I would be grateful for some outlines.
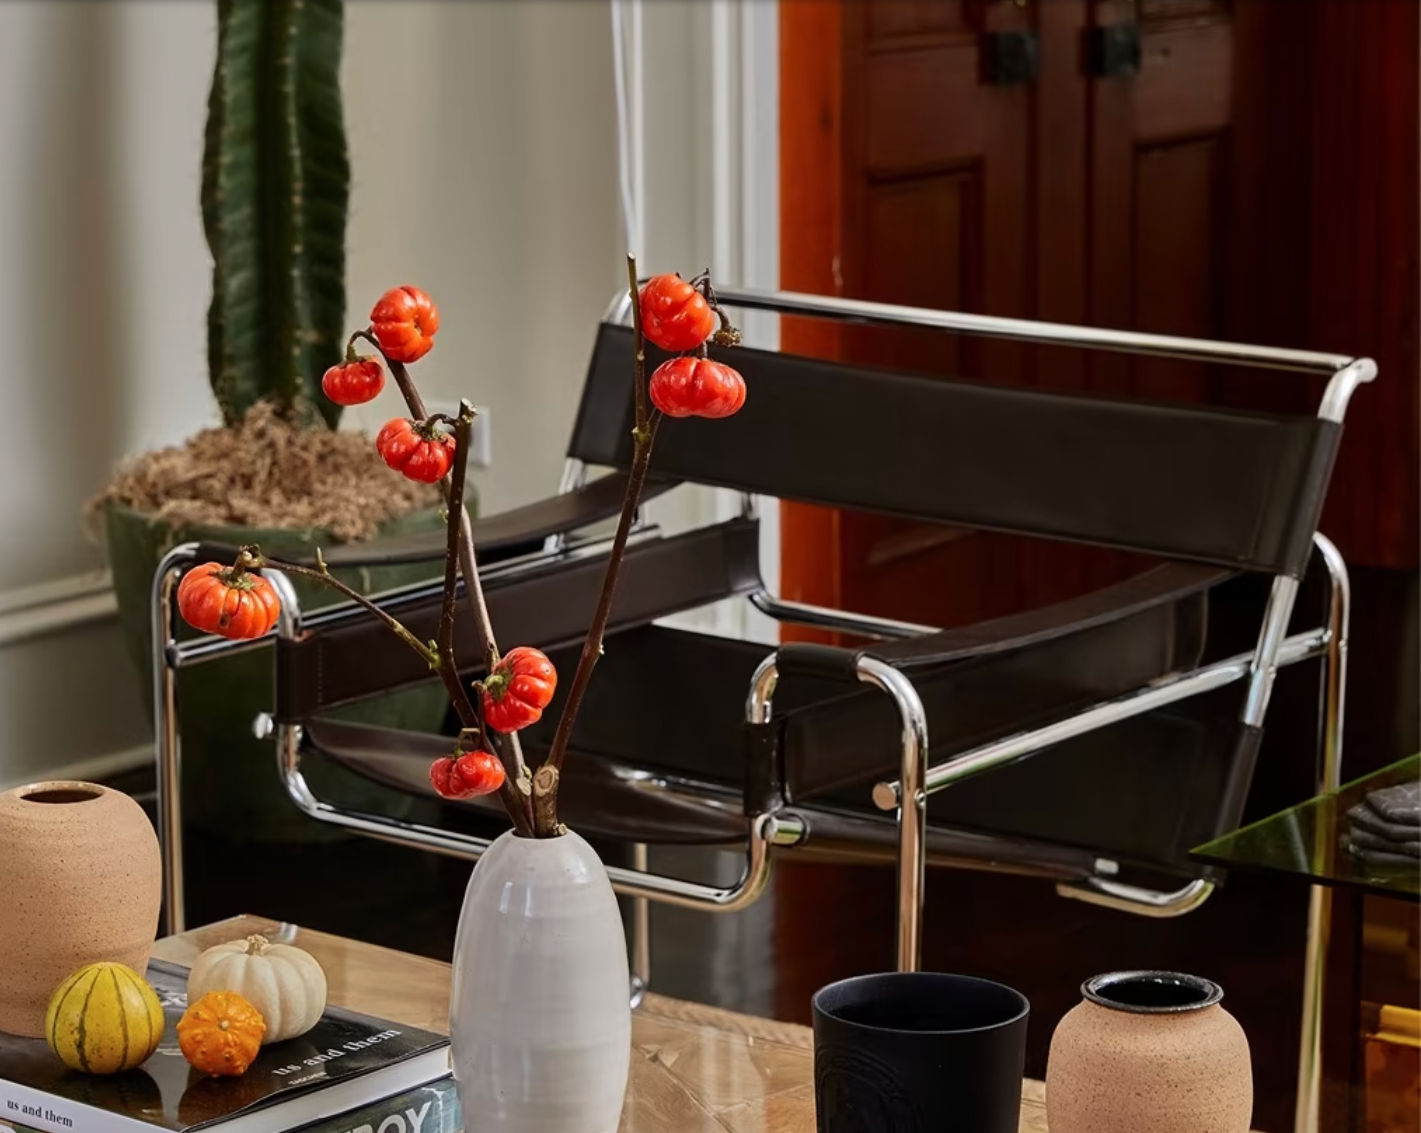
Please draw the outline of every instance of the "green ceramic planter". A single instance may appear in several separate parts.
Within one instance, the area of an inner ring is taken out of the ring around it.
[[[298,843],[329,840],[342,835],[337,828],[310,820],[293,805],[279,781],[273,744],[253,736],[253,718],[274,705],[274,651],[265,649],[184,669],[178,681],[183,765],[183,802],[185,823],[216,834],[270,842]],[[105,519],[110,562],[126,644],[140,677],[147,712],[152,713],[151,592],[153,576],[163,555],[180,543],[203,540],[233,544],[257,543],[272,557],[297,557],[332,542],[318,531],[193,526],[178,528],[122,506],[109,505]],[[365,701],[334,712],[339,718],[405,730],[436,732],[442,725],[449,701],[441,684],[434,682]],[[303,769],[317,795],[355,808],[393,814],[403,805],[398,796],[338,768],[315,761]],[[367,594],[442,576],[442,562],[335,571],[345,583]],[[395,536],[444,526],[433,508],[390,522],[380,535]],[[294,578],[303,611],[331,604],[337,596],[317,583]]]

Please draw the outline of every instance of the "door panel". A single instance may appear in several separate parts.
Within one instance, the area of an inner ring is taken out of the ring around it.
[[[1131,326],[1159,333],[1212,336],[1217,334],[1219,282],[1219,227],[1220,149],[1216,138],[1204,137],[1178,143],[1140,146],[1136,150],[1134,176],[1134,223],[1131,268],[1133,308]],[[1201,364],[1162,359],[1136,359],[1128,393],[1142,397],[1192,403],[1210,400],[1205,368]]]
[[[1222,337],[1221,297],[1228,287],[1221,252],[1225,235],[1225,211],[1220,205],[1232,108],[1232,23],[1226,7],[1211,0],[1157,0],[1137,5],[1120,0],[1096,0],[1092,17],[1097,27],[1133,22],[1138,6],[1141,61],[1139,75],[1097,78],[1090,83],[1091,322],[1099,326],[1204,337]],[[1097,391],[1193,402],[1210,400],[1211,368],[1203,364],[1100,355],[1093,362],[1091,387]]]
[[[932,306],[950,310],[979,309],[982,295],[981,238],[983,188],[980,165],[973,163],[938,174],[870,183],[866,193],[865,239],[862,294],[883,302],[921,306],[930,295]],[[927,372],[961,373],[969,363],[965,356],[973,344],[960,338],[926,330],[913,330],[886,335],[857,333],[854,354],[893,368]]]
[[[845,5],[843,290],[852,296],[922,307],[1026,316],[1031,308],[1028,241],[1033,203],[1029,184],[1033,108],[1031,85],[994,85],[984,80],[983,35],[1029,29],[1030,14],[1012,4],[870,3]],[[844,606],[946,626],[976,619],[982,609],[1004,612],[1020,602],[1020,568],[1007,542],[1000,537],[844,512],[838,527],[840,599]],[[1015,384],[1023,380],[1027,351],[1022,346],[919,330],[845,328],[840,339],[842,357],[925,374],[983,377]]]
[[[900,40],[911,36],[936,33],[971,32],[967,10],[968,0],[879,0],[870,4],[866,13],[868,42],[877,44],[896,39]]]

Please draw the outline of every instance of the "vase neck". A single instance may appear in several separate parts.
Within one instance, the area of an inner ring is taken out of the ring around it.
[[[1183,973],[1160,971],[1128,971],[1097,976],[1082,984],[1081,993],[1086,1000],[1111,1010],[1134,1014],[1179,1014],[1199,1011],[1218,1004],[1223,998],[1222,988],[1212,981]]]

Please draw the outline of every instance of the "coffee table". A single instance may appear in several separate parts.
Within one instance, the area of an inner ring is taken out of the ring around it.
[[[815,1127],[813,1093],[813,1046],[810,1028],[752,1017],[648,993],[633,1016],[630,1080],[620,1133],[813,1133]],[[254,916],[241,916],[159,940],[154,956],[187,966],[208,946],[256,933],[301,946],[317,958],[326,972],[332,1004],[446,1034],[451,966],[445,963]],[[1029,1079],[1024,1085],[1020,1133],[1046,1133],[1043,1085]]]

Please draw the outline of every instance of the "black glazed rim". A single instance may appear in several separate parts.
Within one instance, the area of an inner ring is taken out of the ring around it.
[[[934,982],[960,986],[970,984],[1007,993],[1006,997],[1014,1001],[1015,1011],[1008,1017],[996,1022],[976,1027],[953,1028],[944,1030],[916,1030],[911,1033],[918,1035],[964,1035],[989,1032],[1010,1027],[1029,1016],[1030,1003],[1021,992],[1007,985],[983,978],[947,973],[917,971],[911,972],[872,973],[846,978],[829,984],[816,991],[811,1000],[812,1007],[839,1025],[865,1031],[893,1034],[904,1033],[895,1028],[847,1021],[834,1014],[834,1009],[826,1006],[826,1001],[833,998],[834,994],[879,983],[905,982],[910,983]]]
[[[1137,1014],[1178,1014],[1196,1011],[1221,1003],[1224,993],[1219,985],[1204,978],[1177,972],[1144,970],[1116,972],[1095,976],[1081,985],[1081,993],[1088,1001],[1111,1010]],[[1143,991],[1151,986],[1172,989],[1173,995],[1183,1001],[1170,1003],[1132,1002],[1121,995],[1129,989],[1137,988]]]

